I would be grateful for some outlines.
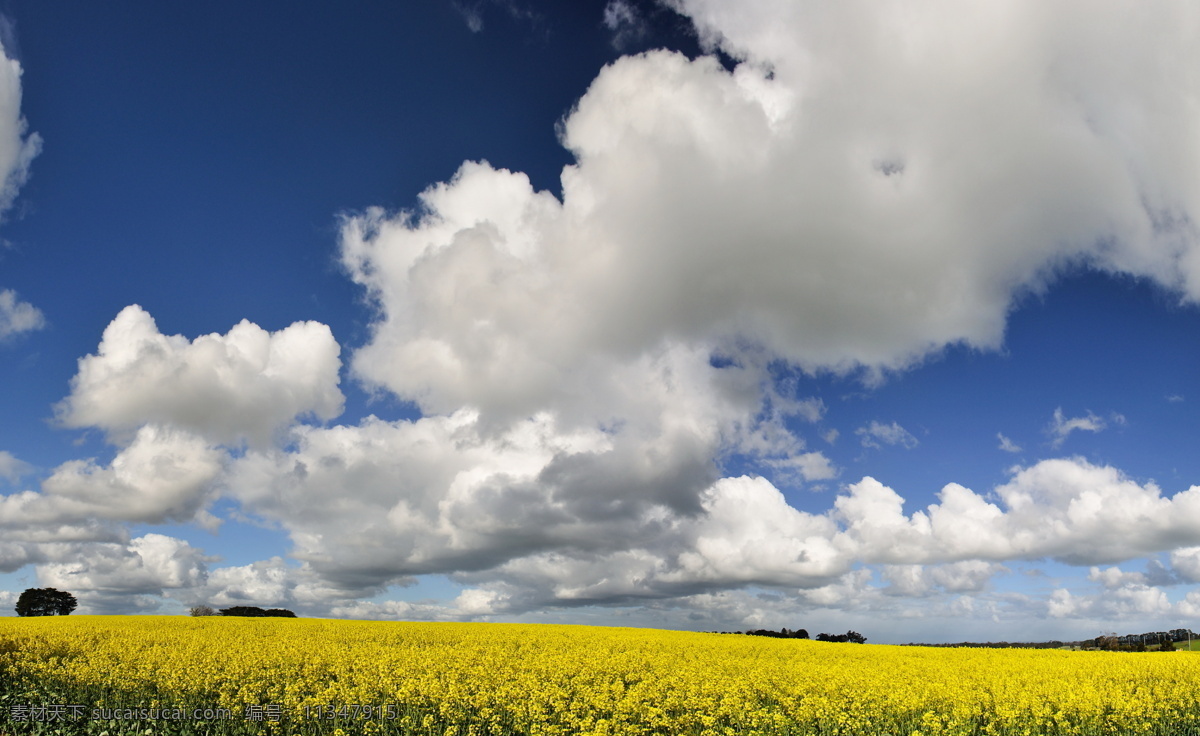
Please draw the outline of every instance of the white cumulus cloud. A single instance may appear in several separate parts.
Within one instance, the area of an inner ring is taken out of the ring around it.
[[[107,465],[98,464],[95,460],[72,460],[59,466],[41,484],[41,492],[27,491],[0,497],[0,524],[11,537],[24,536],[31,539],[77,539],[95,534],[105,538],[111,534],[102,521],[153,523],[196,521],[210,526],[216,521],[203,509],[213,497],[215,481],[223,469],[224,454],[201,439],[181,430],[147,424],[139,429],[132,441]]]
[[[1157,488],[1072,458],[1025,467],[988,495],[951,483],[927,509],[906,513],[902,496],[871,477],[846,487],[829,515],[792,511],[777,488],[763,479],[719,478],[720,460],[733,452],[794,466],[811,481],[837,472],[785,419],[822,420],[825,404],[782,397],[769,367],[780,362],[805,371],[858,372],[869,380],[916,364],[951,345],[997,349],[1016,296],[1045,288],[1065,269],[1083,266],[1147,277],[1189,299],[1200,298],[1200,248],[1190,224],[1200,219],[1200,93],[1189,70],[1200,63],[1200,29],[1185,3],[1110,7],[1018,1],[980,11],[938,4],[675,0],[671,6],[694,21],[703,42],[738,63],[654,51],[619,59],[603,69],[561,124],[561,140],[575,160],[561,172],[561,196],[534,189],[525,174],[471,161],[422,193],[417,208],[393,214],[377,208],[344,219],[341,261],[376,309],[369,340],[350,359],[354,375],[376,390],[417,403],[424,420],[299,431],[295,453],[251,453],[237,465],[237,494],[291,531],[299,556],[329,580],[372,585],[434,571],[458,576],[482,592],[469,602],[483,611],[517,610],[555,601],[610,601],[687,595],[754,583],[837,591],[854,564],[951,565],[1048,558],[1093,566],[1200,542],[1187,514],[1196,492],[1165,498]],[[874,421],[855,432],[865,447],[917,447],[917,437],[898,424]],[[1067,418],[1058,414],[1060,436],[1102,425],[1100,418]],[[960,570],[936,588],[970,590],[980,579]],[[335,527],[361,531],[344,552],[329,548]],[[633,5],[613,2],[608,23],[622,28]],[[359,498],[327,500],[335,487],[364,488]],[[393,448],[385,459],[365,448]]]
[[[216,560],[182,539],[156,533],[148,533],[138,537],[97,541],[59,541],[39,545],[39,556],[33,561],[39,584],[69,591],[77,597],[79,604],[78,613],[90,614],[131,613],[165,613],[174,611],[164,608],[165,598],[184,596],[206,584],[209,564]]]
[[[107,544],[65,545],[58,552],[59,561],[42,564],[37,569],[39,580],[43,585],[79,593],[159,594],[165,589],[188,588],[204,584],[210,559],[199,550],[180,539],[153,533],[132,539],[125,545]]]
[[[673,6],[693,18],[705,38],[745,62],[729,73],[711,56],[693,60],[662,51],[621,58],[602,71],[562,125],[562,139],[577,161],[562,171],[563,199],[532,189],[526,176],[473,162],[421,195],[421,211],[390,217],[377,210],[348,220],[343,233],[343,262],[376,299],[380,315],[373,339],[353,360],[358,374],[442,414],[463,405],[543,403],[597,356],[627,359],[672,338],[707,344],[737,333],[806,368],[903,367],[951,343],[997,348],[1015,293],[1041,287],[1064,263],[1083,263],[1153,278],[1192,297],[1200,296],[1200,259],[1191,229],[1162,225],[1200,218],[1200,147],[1190,132],[1200,120],[1187,60],[1198,56],[1195,25],[1182,4],[1104,8],[1019,2],[982,14],[935,4],[795,3],[784,8],[766,0],[729,5],[679,1]]]
[[[1112,620],[1142,616],[1166,616],[1177,610],[1171,603],[1166,593],[1158,588],[1139,583],[1127,583],[1095,595],[1083,595],[1073,594],[1067,589],[1058,589],[1053,592],[1047,604],[1047,612],[1054,618],[1086,618]]]
[[[1200,583],[1200,546],[1189,546],[1177,548],[1171,551],[1170,558],[1171,569],[1181,578],[1190,583]]]
[[[189,592],[217,604],[279,605],[336,601],[334,610],[438,617],[437,611],[353,602],[423,574],[444,574],[467,586],[448,615],[491,616],[555,607],[702,600],[751,621],[772,609],[727,593],[753,587],[786,590],[805,606],[887,611],[898,594],[934,597],[983,593],[1007,561],[1048,559],[1088,567],[1114,593],[1105,600],[1055,593],[1042,608],[1053,617],[1166,611],[1158,588],[1098,567],[1167,551],[1179,575],[1192,575],[1190,549],[1200,546],[1200,487],[1165,496],[1158,487],[1073,457],[1025,466],[988,493],[948,483],[924,509],[907,509],[901,494],[870,476],[843,488],[828,513],[801,512],[766,478],[720,476],[721,459],[737,452],[792,468],[808,480],[829,480],[837,470],[785,421],[821,422],[826,405],[779,390],[771,366],[877,376],[910,367],[952,345],[997,350],[1016,296],[1045,288],[1066,268],[1085,266],[1152,279],[1186,299],[1200,300],[1200,104],[1200,22],[1185,1],[1111,6],[1018,0],[981,9],[944,3],[673,0],[709,48],[724,50],[736,65],[659,50],[622,58],[603,68],[561,124],[561,140],[575,160],[561,171],[561,196],[535,190],[525,174],[471,161],[425,191],[412,211],[369,210],[344,218],[340,261],[373,305],[369,339],[350,358],[353,375],[370,389],[417,403],[421,419],[326,427],[297,424],[306,415],[329,421],[341,412],[339,349],[328,328],[310,321],[271,334],[248,322],[195,340],[162,334],[146,311],[129,306],[111,322],[96,354],[85,357],[57,416],[66,427],[99,427],[123,448],[111,464],[68,463],[34,491],[3,498],[5,518],[37,518],[100,534],[85,521],[199,519],[217,483],[248,512],[277,523],[289,534],[299,568],[279,559],[212,571]],[[855,432],[865,447],[917,447],[917,438],[898,424],[873,421]],[[1098,416],[1066,418],[1059,409],[1050,430],[1054,441],[1106,426]],[[632,4],[609,3],[611,28],[630,28]],[[457,5],[474,31],[482,28],[482,3]],[[214,446],[244,443],[249,449],[232,461]],[[975,598],[959,598],[954,610],[976,611]]]
[[[105,329],[98,351],[81,359],[68,396],[57,407],[58,418],[65,427],[100,427],[118,442],[124,442],[143,425],[154,423],[187,429],[216,443],[234,444],[244,441],[265,445],[299,416],[311,415],[326,421],[341,413],[344,399],[339,389],[340,349],[327,326],[313,322],[298,322],[273,334],[244,320],[224,335],[210,334],[191,340],[179,335],[161,335],[151,315],[135,305],[124,308]]]

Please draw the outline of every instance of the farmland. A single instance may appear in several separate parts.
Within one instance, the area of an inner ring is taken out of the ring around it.
[[[416,623],[278,619],[74,616],[0,619],[0,733],[407,734],[705,734],[1186,734],[1200,731],[1200,658],[1186,652],[1147,654],[1055,651],[947,649],[842,644],[653,630],[483,623]]]

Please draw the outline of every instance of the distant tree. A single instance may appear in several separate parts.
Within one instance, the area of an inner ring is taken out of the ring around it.
[[[847,642],[853,643],[864,644],[867,640],[867,638],[857,632],[850,630],[845,636]]]
[[[799,629],[791,633],[794,638],[805,639],[810,639],[809,634],[806,629]]]
[[[199,606],[194,606],[189,609],[189,614],[194,617],[215,616],[217,612],[212,608],[206,605],[197,605]]]
[[[19,598],[15,607],[17,615],[22,617],[31,616],[68,615],[77,607],[77,599],[70,593],[52,588],[31,588],[25,590]]]
[[[268,609],[262,615],[266,617],[283,617],[296,618],[296,614],[290,610],[284,609]]]

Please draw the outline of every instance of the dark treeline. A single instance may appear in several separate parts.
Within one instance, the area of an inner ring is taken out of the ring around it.
[[[862,644],[866,642],[866,637],[852,630],[845,634],[837,635],[832,635],[823,633],[818,635],[816,641],[846,643],[855,643]]]
[[[745,631],[747,635],[763,636],[775,638],[785,638],[810,639],[809,633],[804,629],[798,629],[790,632],[787,628],[783,628],[779,631],[775,631],[763,629]]]
[[[1109,634],[1080,642],[1081,648],[1111,651],[1174,651],[1174,643],[1189,641],[1198,637],[1189,629],[1180,628],[1169,631],[1150,632],[1123,635]]]
[[[259,617],[288,617],[295,618],[296,614],[289,610],[285,609],[264,609],[254,606],[236,606],[228,608],[220,609],[219,613],[224,616]]]
[[[710,633],[749,635],[777,638],[810,639],[808,631],[804,629],[791,630],[783,628],[779,631],[763,629],[731,632],[727,631],[718,632],[714,631]],[[825,633],[818,634],[815,640],[824,642],[855,643],[864,643],[868,640],[862,635],[854,631],[849,631],[845,634],[833,635]]]
[[[910,646],[949,647],[1046,649],[1073,648],[1088,650],[1121,651],[1174,651],[1174,644],[1200,638],[1188,629],[1173,629],[1175,630],[1121,635],[1112,634],[1104,635],[1091,639],[1067,642],[1057,640],[1041,642],[968,642],[933,644],[910,644]]]
[[[969,642],[947,643],[910,643],[906,646],[962,648],[1015,648],[1038,649],[1052,649],[1063,648],[1073,644],[1055,640],[1042,642]]]

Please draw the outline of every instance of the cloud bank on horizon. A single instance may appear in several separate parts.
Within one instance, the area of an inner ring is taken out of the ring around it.
[[[1006,482],[980,490],[949,482],[923,507],[869,474],[855,479],[828,455],[839,434],[827,430],[828,402],[778,377],[780,364],[808,376],[847,376],[868,392],[958,348],[999,352],[1017,300],[1052,289],[1058,276],[1083,268],[1151,281],[1188,306],[1200,301],[1200,79],[1200,17],[1184,1],[1143,5],[1013,2],[978,8],[943,2],[837,3],[671,0],[711,56],[650,49],[604,66],[560,124],[560,139],[575,161],[561,171],[561,194],[536,190],[524,173],[468,160],[446,180],[428,186],[412,210],[369,208],[342,216],[337,247],[342,268],[366,294],[370,332],[361,346],[340,346],[326,325],[304,320],[272,333],[245,319],[222,335],[162,335],[149,312],[132,304],[114,318],[53,411],[59,427],[99,431],[115,453],[111,461],[69,460],[35,486],[0,497],[0,571],[34,565],[39,583],[73,590],[91,612],[156,610],[164,597],[184,603],[284,605],[314,615],[398,618],[545,617],[572,610],[639,607],[703,629],[766,625],[819,610],[854,616],[902,609],[917,617],[1001,617],[1013,612],[1063,619],[1200,616],[1200,590],[1170,599],[1161,586],[1200,583],[1200,485],[1164,490],[1106,463],[1057,453],[1073,432],[1097,433],[1125,422],[1121,415],[1069,417],[1057,407],[1046,431],[1054,455],[1013,467]],[[166,533],[130,531],[135,524],[192,524],[216,530],[229,509],[286,533],[292,547],[254,564],[221,567],[205,548]],[[7,208],[41,143],[20,118],[20,65],[9,59],[0,82],[0,165]],[[1047,560],[1085,571],[1103,593],[1060,588],[1043,601],[995,590],[1016,563]],[[416,418],[343,421],[342,378],[420,410]],[[777,479],[726,472],[731,457],[777,470],[799,489],[843,481],[824,511],[798,509]],[[884,416],[842,440],[866,452],[915,450],[925,438]],[[386,600],[388,590],[443,574],[463,588],[449,602]],[[42,326],[41,313],[8,290],[0,292],[0,338]],[[602,21],[625,39],[640,20],[634,5],[614,1]],[[1022,448],[992,427],[990,437],[1011,460]],[[1168,562],[1144,574],[1118,567],[1161,556]],[[19,459],[2,453],[0,472],[19,478]]]

